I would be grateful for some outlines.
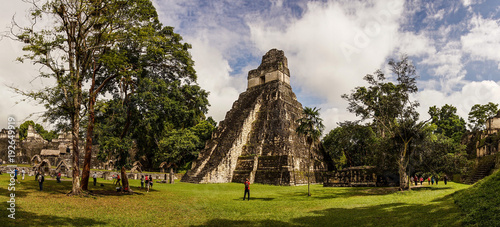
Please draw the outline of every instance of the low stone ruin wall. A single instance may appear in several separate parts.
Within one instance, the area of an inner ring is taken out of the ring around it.
[[[374,172],[374,167],[351,167],[345,169],[325,174],[325,180],[323,184],[324,187],[373,187],[381,184],[383,182],[378,182],[380,177],[378,177]]]

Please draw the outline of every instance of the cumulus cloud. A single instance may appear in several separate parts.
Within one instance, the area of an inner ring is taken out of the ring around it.
[[[33,113],[39,113],[44,110],[43,106],[39,106],[35,101],[21,101],[26,98],[16,93],[8,87],[13,87],[25,90],[36,90],[50,84],[50,80],[35,79],[39,74],[39,66],[35,66],[27,62],[23,64],[15,60],[25,54],[22,50],[23,44],[6,37],[3,37],[0,41],[0,50],[2,50],[2,55],[0,55],[0,87],[1,85],[0,94],[2,100],[0,104],[0,128],[6,128],[8,124],[6,120],[8,116],[14,116],[18,122],[18,125]],[[0,29],[2,33],[8,35],[10,31],[11,24],[13,17],[20,25],[24,25],[29,22],[25,16],[29,7],[29,5],[13,1],[8,1],[4,3],[0,17]],[[41,122],[37,115],[29,118]]]
[[[332,114],[336,116],[344,110],[347,104],[340,96],[351,91],[355,87],[365,84],[362,79],[367,73],[371,73],[385,64],[387,57],[391,54],[398,37],[394,37],[398,31],[400,18],[403,11],[403,1],[381,2],[377,1],[363,2],[342,1],[325,3],[309,2],[302,18],[292,21],[283,29],[277,29],[262,22],[255,21],[249,22],[251,37],[258,49],[264,52],[272,48],[276,48],[284,50],[289,62],[292,86],[300,89],[302,95],[312,95],[325,98],[327,103],[316,103],[324,106],[325,114]],[[335,122],[345,119],[338,118]]]
[[[471,55],[472,59],[480,61],[483,60],[492,60],[500,62],[500,26],[498,20],[490,19],[485,19],[480,16],[481,15],[477,15],[470,20],[470,32],[467,34],[461,37],[461,42],[463,46],[463,50]]]
[[[414,98],[420,101],[421,105],[418,110],[422,115],[422,119],[425,119],[429,117],[427,113],[430,107],[435,105],[440,107],[446,104],[451,104],[457,108],[457,114],[466,120],[472,106],[476,104],[486,104],[489,102],[496,100],[500,100],[500,84],[493,81],[482,81],[478,82],[470,82],[464,85],[460,90],[447,94],[443,93],[442,91],[429,89],[419,92]]]
[[[192,39],[193,48],[191,52],[196,65],[197,74],[199,75],[198,80],[199,85],[204,89],[210,92],[209,98],[208,98],[212,108],[209,109],[208,116],[212,116],[217,121],[223,120],[227,111],[231,108],[231,104],[237,99],[239,94],[246,85],[246,80],[241,77],[233,77],[228,74],[232,71],[227,60],[223,58],[222,53],[216,48],[209,45],[208,41],[203,39]]]

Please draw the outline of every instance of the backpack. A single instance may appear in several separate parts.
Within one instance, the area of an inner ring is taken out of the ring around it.
[[[249,187],[249,182],[247,180],[245,183],[245,188],[248,189]]]

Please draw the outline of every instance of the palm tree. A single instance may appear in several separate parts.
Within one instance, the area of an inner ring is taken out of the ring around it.
[[[308,196],[311,196],[310,189],[310,176],[311,154],[311,149],[313,144],[318,141],[321,135],[324,128],[323,121],[319,116],[319,109],[315,108],[304,107],[303,112],[303,117],[295,121],[300,124],[296,129],[297,133],[306,137],[306,141],[309,149],[308,172],[307,178],[308,182]]]

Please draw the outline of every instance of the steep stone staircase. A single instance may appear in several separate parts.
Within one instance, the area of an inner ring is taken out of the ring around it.
[[[467,179],[465,183],[469,184],[473,184],[489,175],[494,167],[495,167],[496,156],[494,155],[488,155],[483,157],[479,160],[478,164],[471,174]]]

